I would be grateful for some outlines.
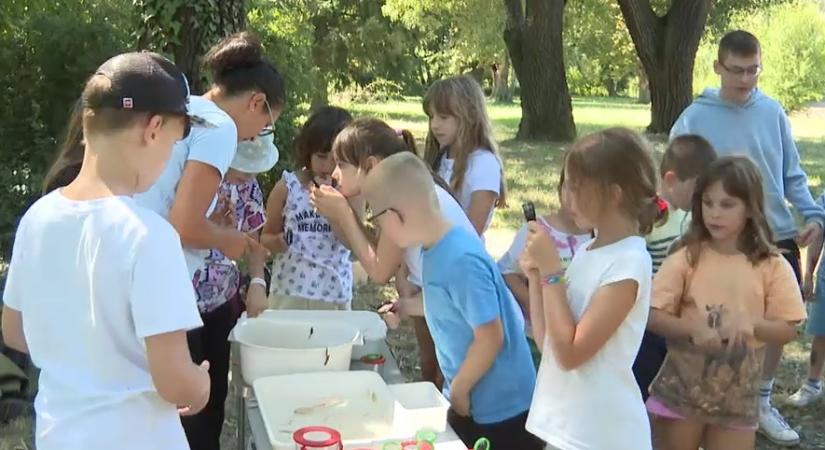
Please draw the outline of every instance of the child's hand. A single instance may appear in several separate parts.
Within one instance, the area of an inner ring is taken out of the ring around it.
[[[562,266],[557,247],[546,227],[534,221],[528,224],[529,233],[526,246],[525,251],[535,263],[536,268],[542,273],[553,274],[561,272]]]
[[[401,318],[401,313],[398,301],[393,301],[385,304],[378,308],[378,312],[387,325],[388,328],[393,330],[398,328],[400,326]]]
[[[814,293],[814,284],[813,277],[814,277],[812,273],[806,273],[803,279],[802,289],[803,299],[808,302],[812,302],[815,300]]]
[[[719,351],[722,347],[722,339],[718,331],[709,327],[704,323],[699,322],[692,332],[689,339],[692,344],[707,351]]]
[[[809,221],[800,229],[796,238],[796,243],[801,247],[806,247],[816,240],[818,238],[822,237],[823,229],[819,223],[815,221]]]
[[[254,238],[247,235],[248,239],[247,244],[247,248],[245,252],[246,263],[252,268],[263,268],[270,256],[270,252]]]
[[[470,395],[469,391],[459,384],[453,384],[451,387],[451,393],[450,398],[451,408],[459,415],[463,417],[470,417]]]
[[[317,188],[313,188],[310,194],[311,201],[317,212],[331,220],[337,221],[344,217],[351,209],[346,197],[337,190],[329,186],[323,185]]]
[[[199,388],[198,397],[189,405],[179,408],[179,414],[183,416],[191,416],[200,412],[207,405],[210,396],[211,382],[209,375],[209,371],[210,365],[208,361],[204,361],[196,368],[199,372],[198,381]]]
[[[235,210],[230,199],[225,195],[221,195],[218,199],[216,207],[212,214],[210,216],[210,220],[216,224],[230,228],[237,228],[237,219],[235,214]]]

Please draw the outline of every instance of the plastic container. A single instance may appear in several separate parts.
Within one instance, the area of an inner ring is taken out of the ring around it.
[[[256,380],[253,386],[268,436],[274,450],[292,450],[294,446],[292,437],[295,430],[308,426],[323,425],[339,431],[347,447],[360,447],[395,435],[394,425],[397,403],[387,386],[378,374],[364,371],[349,372],[320,372],[268,377]]]
[[[377,313],[369,311],[316,311],[294,310],[268,310],[259,315],[260,319],[298,321],[316,323],[322,322],[345,323],[357,327],[361,332],[364,341],[353,346],[352,359],[357,360],[371,353],[380,353],[383,347],[383,343],[386,339],[387,329],[386,324]]]
[[[423,429],[431,430],[437,433],[444,432],[446,428],[448,410],[450,405],[434,384],[427,382],[412,383],[391,385],[387,386],[401,407],[398,418],[403,427],[404,433],[411,436]]]
[[[376,353],[374,354],[370,354],[363,356],[360,360],[361,365],[365,370],[369,370],[375,372],[382,375],[384,370],[386,359],[382,354]]]
[[[296,450],[343,450],[343,446],[341,436],[339,432],[331,428],[322,426],[305,427],[295,431],[293,435],[293,439]]]
[[[321,371],[345,371],[349,369],[353,345],[361,342],[359,329],[347,324],[337,324],[329,322],[313,323],[305,322],[265,320],[255,318],[247,320],[237,325],[233,331],[234,339],[240,344],[241,370],[244,381],[250,385],[260,378],[268,376]]]

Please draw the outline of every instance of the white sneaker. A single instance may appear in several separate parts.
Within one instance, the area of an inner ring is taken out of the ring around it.
[[[776,408],[760,408],[759,426],[758,431],[770,440],[779,445],[784,446],[792,446],[797,444],[801,441],[798,433],[791,428]]]
[[[799,390],[788,398],[786,402],[788,404],[797,407],[804,407],[812,403],[822,397],[823,393],[823,388],[815,389],[807,383],[803,383]]]

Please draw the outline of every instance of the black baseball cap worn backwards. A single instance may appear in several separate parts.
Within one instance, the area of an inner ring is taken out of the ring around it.
[[[205,120],[189,113],[188,106],[190,91],[186,77],[174,63],[159,54],[151,52],[131,52],[114,56],[98,68],[95,74],[108,78],[111,83],[110,89],[98,93],[94,98],[83,98],[84,106],[92,109],[105,108],[162,114],[180,115],[187,118],[184,137],[188,136],[191,126],[207,127],[211,125]]]

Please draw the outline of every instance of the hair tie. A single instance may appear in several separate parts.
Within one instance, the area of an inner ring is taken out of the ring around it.
[[[669,206],[667,202],[658,195],[654,196],[654,201],[658,209],[659,214],[663,214],[668,210]]]

